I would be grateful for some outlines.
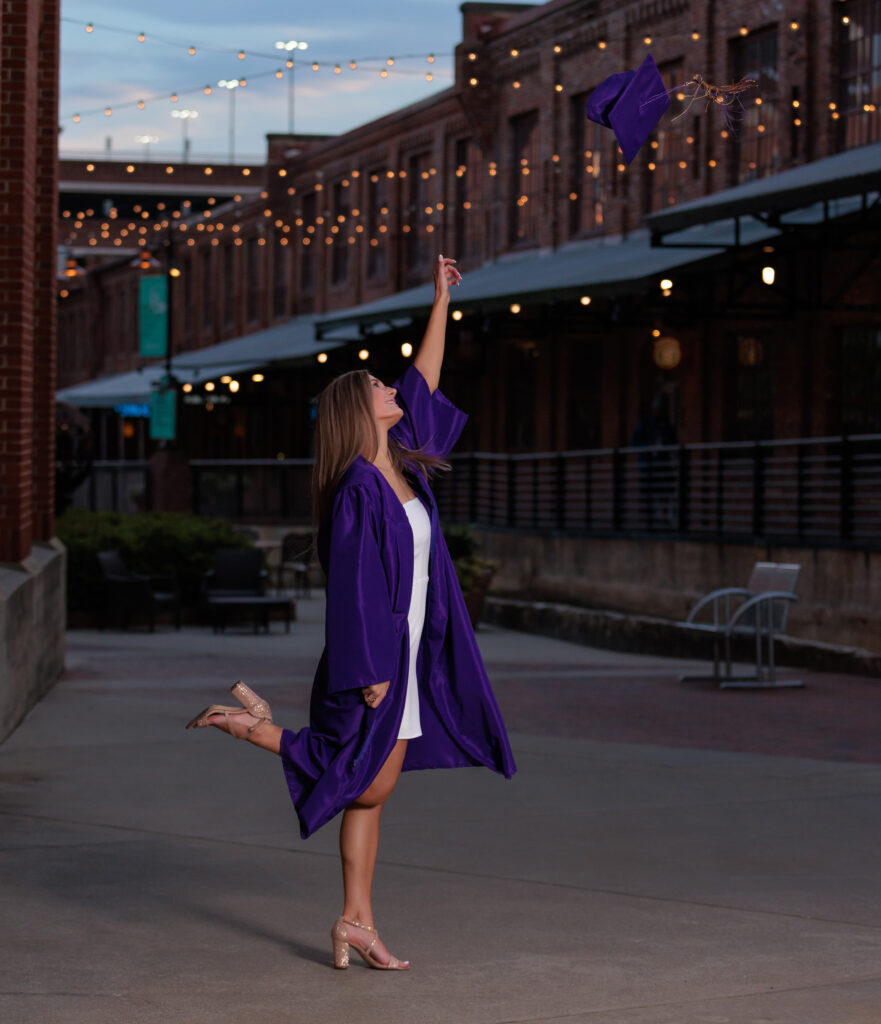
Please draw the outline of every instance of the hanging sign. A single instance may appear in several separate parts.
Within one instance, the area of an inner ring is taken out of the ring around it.
[[[139,329],[140,355],[146,357],[161,357],[166,356],[168,324],[168,283],[165,275],[141,276],[139,284]]]
[[[156,440],[174,440],[176,435],[176,410],[177,390],[170,378],[163,378],[158,389],[153,394],[151,398],[151,410],[149,434],[150,438]]]

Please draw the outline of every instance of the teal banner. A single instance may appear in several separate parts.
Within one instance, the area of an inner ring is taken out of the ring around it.
[[[168,323],[168,283],[165,275],[153,275],[140,278],[139,289],[139,344],[140,355],[146,357],[162,357],[166,355]]]
[[[164,380],[162,384],[152,395],[149,435],[151,439],[160,440],[174,440],[176,435],[176,412],[177,390],[175,386],[168,386]]]

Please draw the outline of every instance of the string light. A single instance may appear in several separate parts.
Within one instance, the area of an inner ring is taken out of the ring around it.
[[[438,58],[432,54],[407,54],[400,57],[387,57],[384,62],[387,67],[396,66],[397,62],[403,60],[425,60],[431,64],[435,64]],[[195,55],[198,51],[220,53],[230,53],[228,49],[219,49],[191,43],[184,47],[189,55]],[[271,58],[270,54],[255,52],[248,54],[242,48],[234,52],[239,60],[248,58]],[[108,117],[116,109],[123,109],[134,105],[133,101],[120,103],[102,108]],[[268,72],[254,74],[251,78],[259,78],[271,76],[279,79],[283,77],[277,68]],[[76,112],[71,119],[76,123],[80,123],[84,116],[98,112],[98,110]],[[103,25],[98,26],[109,31],[128,34],[129,30],[117,26]],[[342,74],[342,62],[338,61],[329,64],[333,74],[338,75]],[[175,47],[181,44],[151,36],[151,41]],[[173,95],[172,102],[177,102],[178,96],[197,91],[196,89],[177,90]],[[154,95],[138,102],[139,109],[144,109],[145,102],[158,100],[163,97]],[[358,70],[360,60],[353,58],[348,63],[350,70]],[[434,81],[434,73],[417,72],[428,82]],[[206,84],[202,89],[205,95],[212,95],[213,87]],[[146,41],[146,34],[142,32],[135,37],[140,44]],[[313,71],[319,71],[321,66],[317,60],[311,64]],[[295,48],[304,49],[308,48],[308,43],[298,43]],[[92,23],[87,23],[86,32],[92,32],[94,27]],[[415,69],[410,71],[403,69],[400,74],[415,74]],[[286,63],[288,69],[293,68],[293,61],[289,58]],[[379,77],[387,78],[388,74],[385,67]],[[62,20],[80,24],[76,19],[62,18]],[[240,82],[243,88],[247,83],[244,77]],[[372,58],[362,58],[366,62]]]

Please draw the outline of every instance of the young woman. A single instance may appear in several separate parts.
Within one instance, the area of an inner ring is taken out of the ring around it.
[[[509,777],[516,771],[505,729],[488,681],[443,536],[428,478],[457,441],[466,419],[437,389],[443,357],[450,284],[462,280],[451,259],[439,257],[435,271],[435,297],[426,333],[413,363],[393,388],[361,369],[346,374],[329,383],[319,400],[313,492],[319,559],[327,577],[326,644],[314,679],[309,726],[296,733],[273,724],[269,706],[240,681],[231,688],[242,708],[211,706],[191,721],[187,728],[210,725],[279,754],[304,839],[342,810],[340,841],[344,886],[344,908],[332,930],[335,967],[346,968],[351,945],[372,968],[407,969],[410,963],[392,957],[375,931],[370,892],[378,848],[381,811],[403,770],[484,765]]]

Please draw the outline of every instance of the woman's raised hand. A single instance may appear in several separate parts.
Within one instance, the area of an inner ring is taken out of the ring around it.
[[[456,260],[449,258],[444,258],[443,255],[439,255],[434,271],[435,289],[435,300],[444,297],[449,298],[449,288],[460,283],[462,279],[461,275],[455,267]]]

